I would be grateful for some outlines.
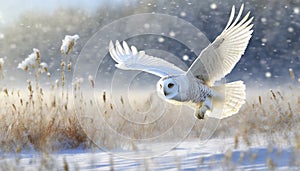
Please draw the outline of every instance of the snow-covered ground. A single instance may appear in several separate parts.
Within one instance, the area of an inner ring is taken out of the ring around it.
[[[177,170],[181,169],[184,170],[269,170],[273,169],[278,170],[295,170],[300,169],[298,164],[296,163],[299,157],[292,147],[284,146],[279,148],[261,145],[256,145],[249,147],[240,144],[238,148],[234,149],[234,139],[229,138],[227,139],[212,139],[204,143],[200,143],[197,141],[186,141],[182,143],[174,149],[162,155],[156,157],[136,160],[130,159],[130,157],[133,152],[127,152],[122,154],[118,153],[111,154],[100,150],[89,150],[77,149],[60,151],[56,153],[47,154],[38,154],[30,152],[23,152],[17,155],[7,154],[1,161],[1,169],[22,170],[36,170],[40,169],[45,170],[110,170]],[[126,156],[129,158],[119,157],[122,156]]]

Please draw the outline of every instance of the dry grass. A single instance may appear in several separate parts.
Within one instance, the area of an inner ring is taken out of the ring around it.
[[[71,107],[69,102],[63,102],[63,100],[53,92],[44,93],[41,88],[39,91],[28,90],[28,92],[15,91],[13,90],[1,93],[0,125],[1,125],[0,131],[1,139],[1,150],[6,151],[14,151],[19,152],[23,150],[29,150],[33,149],[37,150],[48,151],[64,148],[75,148],[83,144],[88,141],[77,120],[74,109]]]
[[[105,129],[103,122],[112,126],[120,134],[137,139],[141,139],[158,135],[173,126],[179,116],[177,114],[180,108],[166,103],[164,107],[164,114],[159,107],[152,110],[153,114],[142,113],[136,113],[128,107],[134,105],[140,112],[144,108],[149,109],[154,102],[161,104],[161,100],[152,96],[145,96],[149,98],[143,98],[137,95],[137,99],[130,103],[121,96],[117,97],[113,100],[111,96],[106,92],[99,92],[99,98],[94,102],[90,95],[85,96],[80,89],[80,85],[75,86],[76,96],[71,97],[66,90],[63,96],[59,94],[60,88],[56,87],[51,90],[44,91],[39,87],[32,88],[31,83],[28,83],[28,91],[10,90],[5,87],[0,95],[1,100],[0,105],[0,122],[1,150],[18,152],[32,149],[44,151],[58,150],[63,148],[90,147],[93,145],[87,136],[86,133],[99,143],[111,148],[115,148],[120,146],[119,142],[115,142],[115,137],[102,133]],[[239,142],[244,141],[251,147],[252,140],[258,136],[262,138],[262,143],[266,142],[276,145],[280,145],[280,143],[293,145],[299,149],[300,145],[300,135],[298,132],[300,125],[299,105],[300,101],[300,95],[294,92],[299,92],[297,88],[289,88],[284,92],[272,90],[248,97],[247,102],[240,111],[238,115],[222,120],[213,137],[234,137],[235,147],[238,148]],[[192,130],[190,138],[197,138],[199,135],[203,126],[204,121],[196,121],[196,124]],[[143,123],[149,123],[139,126],[127,121],[130,120]],[[73,101],[80,102],[81,106],[74,108]],[[187,128],[184,122],[180,122],[179,128]],[[176,136],[180,135],[180,130],[176,130],[179,132],[174,132],[174,140],[176,140]],[[193,117],[193,114],[186,114],[186,117]],[[192,112],[192,110],[182,109],[185,112]],[[76,117],[82,117],[80,121]],[[173,139],[166,139],[167,142]]]
[[[36,83],[28,82],[27,90],[11,90],[5,87],[0,94],[0,133],[1,143],[0,148],[2,152],[21,152],[25,150],[31,150],[40,151],[45,155],[41,161],[40,169],[52,169],[55,165],[54,159],[46,155],[49,152],[62,149],[70,149],[79,147],[88,148],[95,147],[94,143],[110,149],[122,148],[129,150],[136,150],[140,147],[132,141],[116,141],[117,137],[110,134],[104,125],[109,123],[119,134],[138,139],[156,136],[169,129],[179,117],[180,106],[174,106],[165,102],[163,113],[161,107],[153,108],[150,115],[146,111],[151,109],[151,105],[162,105],[163,101],[156,96],[137,93],[131,101],[121,95],[112,95],[106,91],[98,92],[97,99],[93,99],[93,93],[80,89],[80,82],[74,85],[75,96],[70,95],[67,90],[55,85],[50,89],[45,91]],[[300,123],[300,100],[299,87],[296,85],[283,90],[267,90],[248,94],[247,101],[238,115],[222,120],[212,138],[233,137],[234,146],[225,152],[221,168],[234,170],[237,166],[232,161],[233,149],[239,149],[241,144],[246,144],[250,147],[254,144],[261,144],[265,147],[270,147],[270,154],[273,147],[279,148],[288,146],[293,148],[294,152],[290,162],[290,166],[300,166],[299,156],[300,146],[300,135],[299,131]],[[178,137],[185,133],[184,130],[188,128],[188,117],[193,117],[192,110],[186,109],[181,109],[185,115],[186,119],[178,123],[177,128],[170,132],[171,136],[167,136],[159,141],[178,141]],[[203,127],[203,121],[197,121],[188,138],[197,139]],[[240,154],[239,161],[243,161],[246,155],[254,161],[258,157],[257,153],[245,152]],[[266,163],[270,170],[276,169],[277,165],[272,158],[267,158]],[[119,116],[123,115],[127,119],[149,124],[136,125]],[[0,168],[14,170],[9,163],[3,164]],[[68,170],[69,163],[64,160],[63,169]],[[133,106],[137,112],[132,111],[128,106]],[[115,162],[111,159],[112,169]],[[178,160],[177,168],[182,164]]]
[[[297,138],[300,134],[297,130],[299,130],[300,126],[300,100],[299,87],[295,86],[291,87],[292,86],[279,90],[251,91],[246,103],[243,107],[237,116],[226,119],[221,122],[221,124],[216,133],[216,136],[221,134],[235,137],[235,142],[237,143],[241,140],[245,141],[249,146],[255,137],[261,137],[262,141],[261,143],[267,143],[279,146],[282,144],[286,144],[290,145],[297,146],[298,142]],[[253,142],[258,143],[257,140]]]

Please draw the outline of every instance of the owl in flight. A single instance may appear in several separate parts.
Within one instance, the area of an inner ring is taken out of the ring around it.
[[[159,58],[148,55],[143,51],[138,51],[135,46],[129,47],[124,40],[121,45],[117,40],[115,46],[110,40],[109,51],[111,56],[117,64],[116,67],[125,70],[141,70],[155,75],[161,77],[157,84],[157,93],[169,102],[177,104],[185,104],[196,109],[195,117],[199,119],[204,119],[204,116],[220,119],[228,117],[237,113],[245,101],[245,86],[242,80],[219,85],[213,85],[216,81],[220,80],[228,74],[232,70],[243,54],[251,37],[253,24],[252,23],[253,17],[249,19],[250,11],[240,20],[244,6],[242,5],[235,19],[235,8],[233,5],[228,22],[223,31],[216,39],[203,50],[187,71],[184,71],[173,64]]]

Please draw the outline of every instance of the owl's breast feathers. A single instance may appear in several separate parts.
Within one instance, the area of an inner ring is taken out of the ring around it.
[[[205,101],[206,98],[212,96],[212,88],[211,90],[208,86],[204,85],[202,81],[198,79],[194,78],[189,87],[188,93],[189,93],[187,101],[190,101],[194,103],[199,103]]]

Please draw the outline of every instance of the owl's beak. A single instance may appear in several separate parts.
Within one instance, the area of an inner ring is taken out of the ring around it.
[[[169,95],[170,94],[164,91],[163,92],[165,96]]]

